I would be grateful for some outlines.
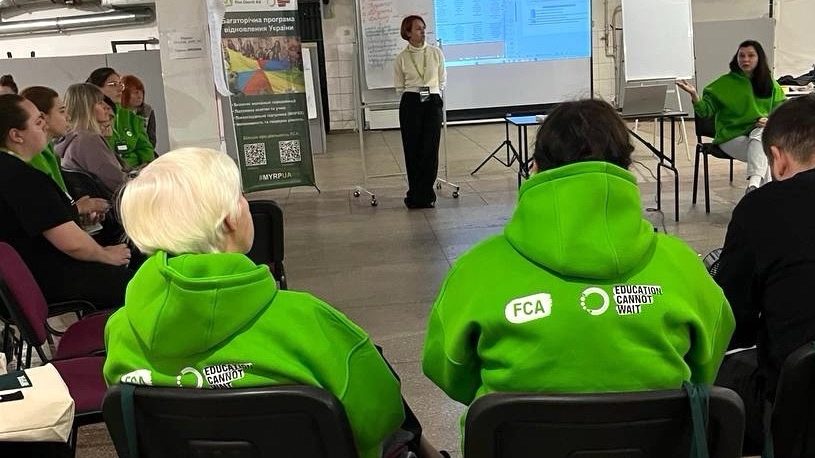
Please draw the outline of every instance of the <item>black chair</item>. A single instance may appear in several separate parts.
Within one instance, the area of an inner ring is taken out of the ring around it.
[[[788,356],[783,365],[778,382],[771,420],[771,428],[774,453],[775,458],[808,458],[815,457],[815,344],[810,342],[801,347]]]
[[[284,223],[282,210],[276,202],[269,200],[254,200],[249,202],[250,211],[253,219],[255,236],[253,245],[247,256],[258,264],[267,264],[275,278],[279,283],[281,289],[287,289],[287,281],[283,262],[284,256]]]
[[[692,427],[690,404],[687,393],[681,390],[626,393],[586,394],[524,394],[510,393],[490,394],[477,399],[470,407],[466,417],[464,454],[466,458],[686,458],[690,455]],[[709,391],[708,448],[711,458],[735,458],[741,456],[745,420],[743,403],[737,394],[725,388],[714,387]]]
[[[694,120],[697,142],[694,165],[694,176],[692,200],[692,204],[695,205],[697,201],[698,177],[700,155],[703,159],[703,165],[705,201],[705,209],[706,213],[710,213],[709,185],[709,173],[708,156],[729,160],[729,177],[731,184],[733,180],[733,158],[720,149],[718,145],[703,142],[703,137],[711,138],[715,138],[715,118],[701,118],[697,116]]]
[[[316,387],[291,385],[223,390],[164,388],[145,386],[135,387],[129,425],[122,408],[127,406],[128,395],[120,384],[109,389],[103,404],[103,415],[120,458],[211,457],[248,458],[253,457],[356,458],[357,454],[349,424],[341,404],[329,393]],[[130,437],[136,437],[136,446],[129,442],[127,429],[132,426]]]
[[[61,172],[67,188],[72,197],[76,199],[86,196],[110,200],[112,196],[96,178],[87,172],[80,170],[65,169],[63,168]]]

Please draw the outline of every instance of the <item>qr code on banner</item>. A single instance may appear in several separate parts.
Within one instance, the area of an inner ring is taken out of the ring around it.
[[[288,163],[301,162],[302,158],[301,156],[300,141],[298,140],[289,140],[285,141],[279,141],[280,159],[281,163]]]
[[[262,166],[267,165],[266,150],[265,143],[255,143],[251,144],[244,144],[244,157],[246,166]]]

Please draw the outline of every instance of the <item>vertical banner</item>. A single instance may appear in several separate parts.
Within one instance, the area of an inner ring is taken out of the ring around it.
[[[231,93],[230,102],[239,162],[245,191],[252,191],[308,185],[315,185],[306,103],[306,89],[296,0],[224,0],[225,10],[221,33],[227,80]]]

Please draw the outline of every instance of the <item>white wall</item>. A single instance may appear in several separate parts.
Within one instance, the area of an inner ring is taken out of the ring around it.
[[[60,34],[37,35],[0,38],[0,58],[5,58],[8,51],[16,58],[29,57],[31,50],[35,52],[37,57],[48,57],[78,55],[105,54],[112,52],[110,41],[117,40],[143,40],[158,36],[158,28],[155,22],[147,25],[123,28],[107,29],[92,32],[82,31]],[[4,21],[29,20],[90,14],[102,10],[81,10],[65,8],[60,8],[13,15],[6,11],[0,17]],[[148,46],[148,49],[156,49],[156,46]],[[143,49],[140,45],[137,49]]]
[[[748,19],[753,19],[769,16],[769,0],[692,0],[693,18],[695,22]]]
[[[777,10],[778,14],[773,16],[778,18],[776,29],[775,75],[780,76],[787,75],[798,76],[812,70],[815,63],[815,42],[812,31],[812,22],[815,17],[815,0],[781,0]]]

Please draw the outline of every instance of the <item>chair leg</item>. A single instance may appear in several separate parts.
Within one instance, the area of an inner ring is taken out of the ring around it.
[[[703,153],[703,169],[704,167],[703,174],[704,181],[705,203],[705,212],[710,213],[709,183],[709,166],[708,155]]]
[[[695,205],[697,202],[698,178],[699,168],[699,156],[701,153],[699,148],[697,147],[695,156],[694,165],[694,175],[692,195],[692,205]]]
[[[733,159],[730,159],[729,174],[729,178],[731,184],[733,182],[734,172],[734,168]]]
[[[32,346],[28,344],[26,352],[26,360],[25,365],[26,369],[31,367],[32,353]]]

